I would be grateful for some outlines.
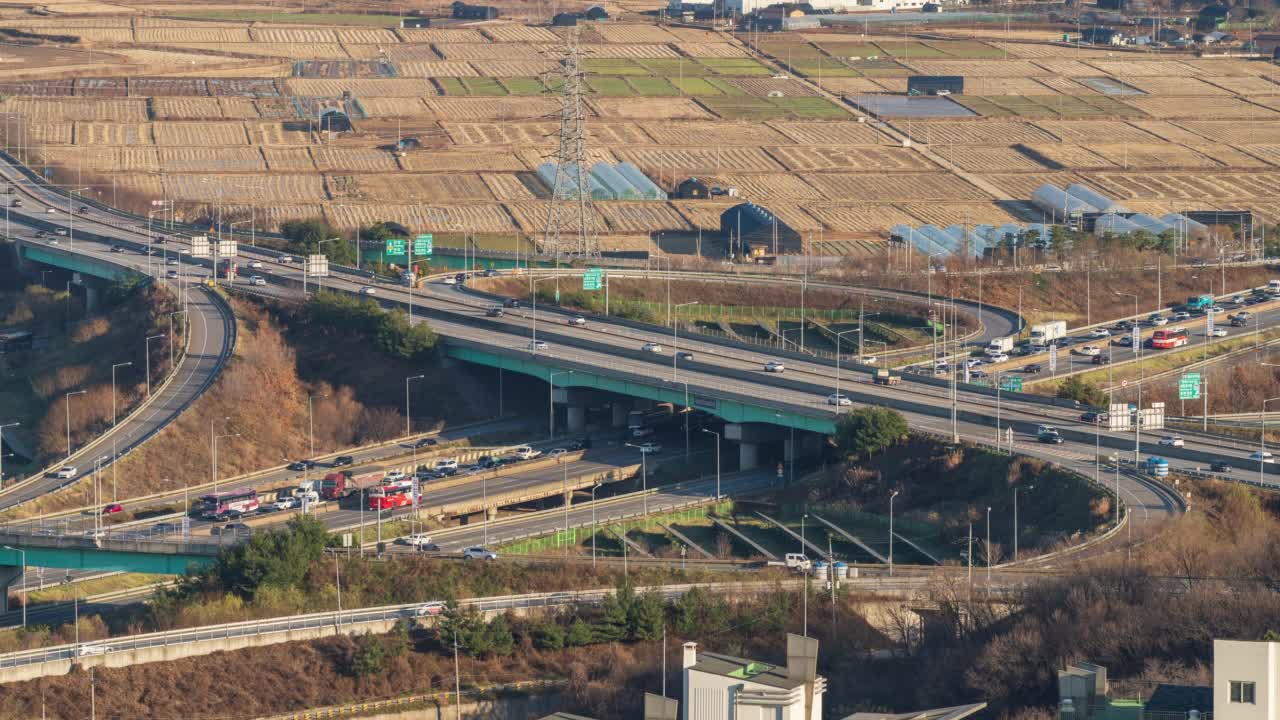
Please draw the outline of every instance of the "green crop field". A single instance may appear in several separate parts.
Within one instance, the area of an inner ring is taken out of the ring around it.
[[[468,95],[469,91],[459,78],[453,77],[438,77],[434,79],[444,95],[448,96],[457,95]]]
[[[647,75],[652,74],[650,70],[633,60],[624,58],[589,58],[584,60],[584,67],[588,73],[607,75]]]
[[[508,94],[507,91],[496,79],[488,77],[467,77],[462,79],[463,83],[467,86],[471,94],[483,96],[504,96]]]
[[[649,76],[628,77],[629,83],[640,96],[674,96],[680,93],[666,78]]]
[[[819,42],[820,47],[832,56],[845,58],[850,57],[865,58],[873,56],[882,56],[886,54],[878,47],[869,43],[843,42],[838,41],[828,42]]]
[[[975,40],[947,40],[949,41],[930,44],[930,46],[953,57],[971,59],[999,59],[1007,57],[1007,52],[1000,49]]]
[[[787,110],[762,98],[746,97],[734,97],[717,96],[713,97],[700,98],[699,102],[716,114],[728,120],[764,120],[785,118],[788,114]]]
[[[506,88],[509,94],[516,95],[536,95],[543,94],[546,90],[542,82],[536,78],[501,78],[500,81]]]
[[[709,67],[694,60],[686,58],[661,58],[651,59],[647,58],[639,61],[643,66],[648,68],[655,74],[673,77],[696,77],[709,75],[713,72]]]
[[[772,74],[769,68],[750,58],[705,58],[700,61],[717,74],[727,76],[764,76]]]
[[[793,71],[807,77],[858,77],[862,74],[834,60],[828,58],[817,61],[810,60],[794,62],[790,66]]]
[[[633,97],[636,93],[627,83],[625,79],[620,77],[600,76],[592,76],[587,78],[587,83],[595,93],[608,97]]]
[[[1009,117],[1014,115],[1014,113],[995,103],[984,97],[965,95],[953,95],[950,99],[984,117]]]
[[[947,58],[947,54],[938,49],[917,41],[906,41],[887,40],[874,43],[883,50],[883,54],[895,57],[912,58]]]
[[[794,42],[767,40],[761,40],[758,44],[759,49],[763,52],[785,61],[790,57],[794,59],[809,58],[815,58],[821,54],[820,50],[813,45],[806,42]]]
[[[680,91],[687,95],[696,96],[713,96],[726,94],[720,88],[713,84],[707,79],[692,77],[687,77],[683,78],[671,78],[670,82]]]

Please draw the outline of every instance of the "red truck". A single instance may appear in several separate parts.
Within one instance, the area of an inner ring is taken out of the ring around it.
[[[220,279],[229,279],[233,280],[237,275],[237,265],[234,260],[227,258],[219,261],[217,269],[217,277]]]
[[[366,489],[380,484],[385,475],[385,471],[380,469],[368,470],[358,474],[350,470],[330,473],[323,479],[321,487],[321,498],[325,500],[334,500],[343,498]]]

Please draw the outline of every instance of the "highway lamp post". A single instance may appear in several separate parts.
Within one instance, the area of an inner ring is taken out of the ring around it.
[[[642,463],[641,477],[642,481],[642,506],[644,515],[648,516],[647,503],[647,453],[646,448],[636,444],[626,443],[625,446],[637,449],[640,451]]]
[[[240,437],[240,433],[227,433],[229,434],[220,435],[213,437],[213,468],[214,472],[213,481],[213,491],[217,492],[217,459],[218,441],[232,437]]]
[[[894,500],[899,494],[899,490],[894,490],[891,494],[889,500],[889,551],[888,556],[889,576],[893,577],[893,570],[894,528],[894,513],[893,508],[894,504]]]
[[[809,586],[810,570],[805,568],[805,583],[803,589],[803,635],[807,638],[807,599],[809,592]],[[805,524],[807,517],[807,512],[801,517],[801,548],[800,546],[801,555],[805,555],[806,551],[805,528]]]
[[[184,321],[189,323],[189,317],[187,309],[170,312],[168,317],[169,321],[169,339],[171,350],[171,355],[170,372],[176,371],[176,344],[173,326],[173,315],[184,314]],[[189,336],[189,334],[184,330],[184,335]]]
[[[153,237],[151,228],[152,218],[154,214],[158,212],[163,213],[163,210],[152,210],[147,213],[147,274],[151,275]]]
[[[1139,361],[1140,377],[1137,387],[1137,411],[1134,417],[1134,431],[1135,435],[1134,456],[1135,469],[1140,465],[1140,434],[1142,422],[1142,413],[1141,397],[1143,380],[1142,373],[1143,367],[1140,361],[1141,357],[1141,349],[1142,341],[1139,333],[1133,352]],[[1132,293],[1113,292],[1118,296],[1132,297],[1134,301],[1134,318],[1138,317],[1138,305],[1139,295]]]
[[[686,465],[691,455],[690,446],[690,439],[689,416],[692,410],[689,404],[689,390],[687,381],[672,381],[683,385],[684,389],[684,401],[682,414],[684,415],[685,454]]]
[[[592,561],[593,573],[596,569],[596,538],[597,530],[596,507],[596,499],[595,494],[596,490],[600,488],[602,484],[598,483],[591,487],[592,525]]]
[[[317,244],[317,248],[316,250],[317,254],[323,254],[323,245],[332,242],[343,242],[343,238],[328,238],[330,239],[320,240]],[[317,286],[318,290],[323,290],[323,282],[324,274],[318,275]],[[304,263],[304,276],[305,274],[305,261]],[[412,324],[412,317],[410,320],[410,324]]]
[[[149,354],[150,341],[166,337],[162,334],[158,334],[156,335],[146,337],[144,342],[145,350],[146,383],[147,397],[149,398],[151,394],[151,382]]]
[[[24,631],[27,626],[27,585],[25,575],[27,566],[26,559],[26,553],[24,549],[7,546],[3,546],[6,550],[19,552],[21,556],[22,572],[20,577],[22,582],[22,624]]]
[[[555,376],[564,374],[569,375],[574,374],[573,370],[565,371],[553,371],[548,374],[549,392],[549,440],[553,440],[555,435],[554,390],[555,392],[555,384],[554,380]]]
[[[0,424],[0,488],[3,488],[3,459],[4,455],[3,450],[3,432],[5,428],[19,426],[21,422],[11,422],[13,423]]]
[[[313,401],[315,397],[327,398],[327,394],[308,394],[308,415],[309,437],[309,455],[307,460],[304,464],[304,483],[309,482],[309,473],[310,467],[315,458],[314,427]]]
[[[335,578],[337,605],[336,625],[340,626],[342,609],[341,602],[341,588],[339,563],[339,559],[337,553],[334,553],[335,571]]]
[[[94,518],[95,538],[101,533],[101,519],[102,515],[101,511],[102,507],[101,498],[101,480],[100,476],[102,463],[109,458],[106,456],[102,456],[95,459],[94,478],[93,484],[94,504]]]
[[[70,397],[76,395],[87,394],[87,390],[69,391],[65,395],[66,425],[67,457],[70,458],[72,454],[71,434],[70,425]]]
[[[835,366],[836,372],[835,393],[837,401],[835,407],[835,413],[840,414],[839,396],[840,394],[841,369],[840,361],[841,357],[841,344],[843,335],[854,332],[858,332],[861,337],[862,331],[861,324],[859,327],[835,333],[836,339]]]
[[[410,397],[410,382],[414,380],[424,379],[425,375],[421,374],[405,378],[405,406],[406,428],[406,439],[412,435],[411,426]]]
[[[987,526],[986,554],[987,578],[988,591],[990,590],[992,557],[991,533],[990,526],[992,508],[989,505],[986,510],[987,514],[986,520]]]
[[[531,352],[537,352],[537,296],[536,287],[537,283],[548,280],[558,280],[559,275],[537,278],[530,277],[530,290],[532,307],[531,318],[532,336],[529,348]]]
[[[678,304],[673,307],[675,313],[671,321],[673,337],[672,346],[672,381],[677,382],[677,365],[679,352],[677,352],[678,334],[678,312],[680,308],[699,304],[698,300]]]
[[[214,486],[212,491],[216,492],[217,464],[215,440],[215,436],[216,432],[215,427],[218,418],[215,418],[210,421],[211,473],[211,480]],[[222,418],[223,422],[231,420],[229,416]]]
[[[74,218],[75,216],[73,204],[74,197],[77,193],[92,189],[89,186],[76,189],[70,190],[68,194],[68,203],[69,225],[68,236],[70,249],[74,252]]]
[[[118,423],[117,407],[116,374],[116,370],[121,367],[131,366],[133,362],[125,362],[112,365],[112,397],[113,417],[112,428],[116,427]]]
[[[721,497],[720,485],[721,479],[721,459],[720,446],[721,434],[703,427],[702,432],[714,435],[716,439],[716,488],[715,499],[718,501]]]
[[[1259,482],[1265,484],[1265,467],[1267,459],[1267,454],[1265,448],[1266,414],[1266,407],[1268,403],[1276,400],[1280,400],[1280,396],[1274,398],[1264,399],[1262,403],[1262,413],[1260,417],[1260,444],[1259,467]]]

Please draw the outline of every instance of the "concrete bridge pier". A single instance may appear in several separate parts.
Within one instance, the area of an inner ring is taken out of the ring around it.
[[[612,427],[617,428],[625,427],[630,413],[630,408],[629,404],[621,398],[615,398],[611,405],[611,423]]]
[[[497,519],[498,515],[498,506],[492,506],[485,508],[486,517],[489,521],[493,521]]]
[[[3,591],[3,596],[0,600],[0,612],[6,612],[14,608],[9,608],[8,588],[17,582],[19,578],[23,575],[24,568],[20,566],[0,565],[0,587]]]
[[[567,406],[567,428],[570,433],[580,433],[584,431],[586,427],[586,407],[583,405],[571,405]]]
[[[759,456],[760,444],[765,443],[776,442],[781,429],[762,423],[726,423],[724,439],[739,442],[739,470],[749,470],[758,467],[760,460]]]
[[[552,400],[557,405],[564,405],[566,410],[565,417],[565,425],[568,433],[582,433],[586,428],[587,409],[591,404],[593,393],[590,388],[558,387],[552,391]]]

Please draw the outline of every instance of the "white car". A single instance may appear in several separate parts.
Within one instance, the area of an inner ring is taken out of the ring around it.
[[[403,543],[415,548],[431,543],[431,538],[428,534],[422,533],[414,533],[403,538]]]
[[[78,472],[77,468],[73,466],[64,466],[55,471],[55,477],[61,479],[70,479],[77,476]]]
[[[661,344],[655,343],[649,342],[651,343],[645,343],[642,347],[642,351],[646,352],[655,353],[660,353],[664,350]]]
[[[293,257],[288,255],[281,255],[278,259],[279,264],[292,264],[294,261]]]
[[[1149,318],[1150,324],[1154,326],[1162,326],[1166,325],[1169,321],[1168,317],[1160,316],[1154,316]]]
[[[446,285],[457,285],[458,283],[455,277],[451,276],[443,278],[442,283]]]
[[[420,617],[432,617],[442,615],[446,607],[446,603],[439,601],[435,601],[420,605],[415,608],[415,616]]]
[[[656,454],[661,453],[663,447],[659,444],[650,442],[651,443],[645,443],[639,446],[640,452],[643,454]]]
[[[61,236],[67,236],[68,232],[67,228],[60,227],[55,229],[55,234]]]
[[[407,477],[406,473],[402,471],[393,471],[388,473],[383,477],[383,482],[388,483],[397,482],[403,480]]]
[[[56,214],[56,209],[51,207],[47,207],[49,208],[46,208],[46,214]]]
[[[1088,337],[1098,339],[1109,338],[1111,334],[1110,331],[1104,328],[1095,328],[1089,332]]]
[[[1173,321],[1178,321],[1187,320],[1191,318],[1191,314],[1189,312],[1182,311],[1174,313],[1172,317]]]
[[[1101,348],[1094,345],[1087,345],[1079,348],[1077,351],[1080,355],[1092,357],[1101,355]]]
[[[78,651],[78,656],[89,656],[104,655],[110,651],[109,646],[98,644],[85,644],[80,647]]]
[[[575,316],[567,320],[567,324],[574,326],[581,327],[586,325],[586,318],[579,316]]]
[[[965,364],[966,367],[973,368],[979,367],[985,364],[983,359],[977,358],[971,358],[966,361]]]
[[[249,284],[257,286],[264,286],[267,284],[265,279],[261,276],[255,275],[249,278]]]
[[[463,558],[469,560],[475,559],[488,560],[496,560],[498,557],[496,553],[480,546],[465,548],[462,553]]]
[[[172,257],[167,258],[165,262],[166,266],[176,266],[180,264],[178,258]]]
[[[435,471],[448,470],[457,470],[459,466],[458,459],[443,459],[435,461],[433,468]]]
[[[251,261],[246,265],[250,269],[263,269],[263,263],[259,261]]]
[[[878,358],[875,356],[863,356],[859,358],[859,362],[863,364],[867,364],[869,365],[878,363]]]
[[[1158,444],[1162,446],[1175,447],[1185,447],[1184,439],[1179,436],[1163,436],[1158,440]]]
[[[177,270],[168,270],[166,273],[166,277],[169,279],[179,279],[179,274]]]
[[[1225,337],[1228,335],[1228,331],[1224,328],[1220,327],[1215,327],[1210,334],[1213,337]]]
[[[1010,358],[1010,356],[1004,353],[996,353],[996,354],[988,356],[989,361],[993,363],[998,363],[1008,361]]]
[[[1255,451],[1248,457],[1251,461],[1267,463],[1269,464],[1274,463],[1274,458],[1272,453],[1268,451],[1259,452]]]
[[[296,497],[284,497],[275,501],[271,506],[277,511],[281,511],[300,507],[301,503],[300,499]]]
[[[770,361],[764,365],[764,371],[772,373],[783,373],[785,370],[785,366],[782,362],[776,361]]]
[[[538,457],[542,454],[540,451],[529,446],[523,446],[518,448],[517,448],[514,454],[519,460],[529,460]]]
[[[850,398],[842,394],[832,394],[827,397],[827,404],[838,406],[851,406],[852,402]]]
[[[548,350],[548,344],[544,341],[533,341],[531,340],[526,347],[530,350]]]
[[[567,450],[563,448],[555,448],[550,450],[546,454],[546,456],[551,459],[557,459],[563,456],[567,453]]]
[[[362,287],[359,291],[361,295],[372,296],[376,294],[375,288],[371,287]]]

